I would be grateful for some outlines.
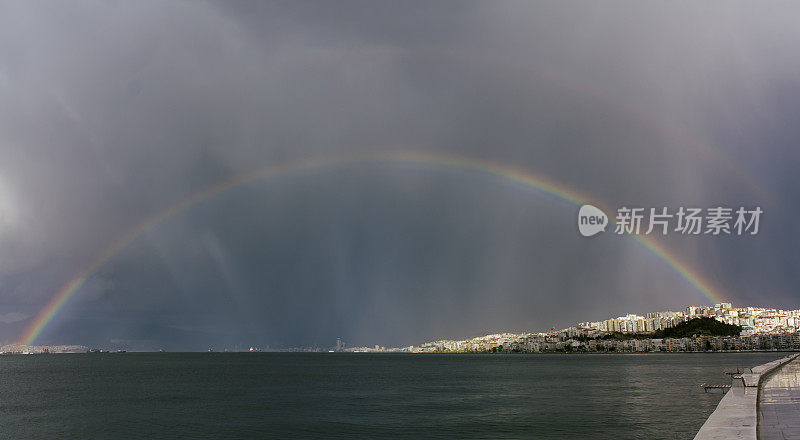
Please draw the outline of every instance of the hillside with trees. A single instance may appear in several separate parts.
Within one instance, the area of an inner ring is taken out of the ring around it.
[[[741,326],[724,323],[716,319],[708,317],[699,317],[679,324],[673,327],[657,331],[653,333],[653,338],[680,338],[698,336],[739,336],[742,330]]]

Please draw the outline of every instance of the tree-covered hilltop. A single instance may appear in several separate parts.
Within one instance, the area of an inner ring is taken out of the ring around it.
[[[709,317],[699,317],[680,323],[673,327],[648,333],[625,333],[615,332],[607,334],[600,339],[607,340],[655,339],[671,338],[690,338],[694,336],[739,336],[742,330],[742,326],[728,324]],[[578,338],[576,339],[585,341],[594,338],[588,337]]]
[[[653,333],[653,338],[680,338],[698,336],[739,336],[742,330],[741,326],[724,323],[714,318],[708,317],[702,317],[698,318],[694,318],[688,321],[680,323],[674,327],[658,330]]]

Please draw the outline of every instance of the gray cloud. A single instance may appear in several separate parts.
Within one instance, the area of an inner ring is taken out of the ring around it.
[[[33,4],[8,2],[0,6],[0,304],[11,316],[33,316],[59,288],[132,227],[196,191],[256,167],[316,156],[411,150],[466,156],[515,166],[559,181],[611,206],[763,205],[762,233],[756,237],[690,238],[669,235],[664,244],[736,302],[797,308],[797,183],[798,39],[795,4],[773,2],[769,6],[724,2],[674,4],[526,2],[311,3],[219,2]],[[142,342],[141,347],[204,348],[210,345],[331,345],[337,336],[359,344],[409,344],[432,338],[467,336],[494,330],[535,330],[618,314],[672,308],[707,301],[671,268],[634,241],[608,235],[585,241],[574,230],[576,207],[544,193],[473,171],[437,165],[385,163],[348,165],[252,183],[211,198],[166,220],[101,266],[42,334],[40,342],[107,344],[110,339]],[[27,321],[0,327],[0,339],[13,340]]]
[[[0,315],[0,322],[8,324],[18,322],[26,319],[31,316],[17,312],[11,312],[4,314]]]

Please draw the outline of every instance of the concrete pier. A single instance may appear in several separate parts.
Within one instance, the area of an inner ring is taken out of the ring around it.
[[[769,429],[771,437],[764,437],[764,440],[789,438],[773,436],[771,425],[782,426],[777,423],[789,417],[787,407],[779,407],[776,400],[775,411],[769,410],[764,414],[764,427],[759,427],[759,391],[762,385],[775,376],[770,374],[777,371],[789,363],[800,368],[799,361],[795,361],[799,354],[795,354],[752,368],[750,373],[745,373],[732,376],[732,385],[730,390],[723,398],[716,409],[707,420],[696,435],[695,440],[739,439],[744,440],[757,440],[759,432]],[[776,386],[774,398],[778,398],[787,392],[786,387]],[[800,389],[796,385],[791,393],[800,398]],[[777,380],[776,384],[784,383]],[[779,420],[779,414],[783,415]]]
[[[767,376],[762,380],[758,400],[758,440],[775,440],[800,439],[800,358],[784,365]]]

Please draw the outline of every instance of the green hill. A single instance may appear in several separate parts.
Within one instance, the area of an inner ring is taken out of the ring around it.
[[[698,336],[739,336],[742,330],[741,326],[727,324],[713,318],[705,317],[691,319],[691,320],[681,323],[673,327],[649,333],[625,333],[615,332],[604,335],[601,339],[627,340],[634,339],[647,339],[680,338]],[[587,340],[592,338],[584,337],[583,340]]]
[[[653,333],[653,338],[680,338],[696,336],[737,336],[742,332],[742,327],[737,325],[728,324],[709,317],[702,317],[693,319],[681,323],[673,327],[657,331]]]

